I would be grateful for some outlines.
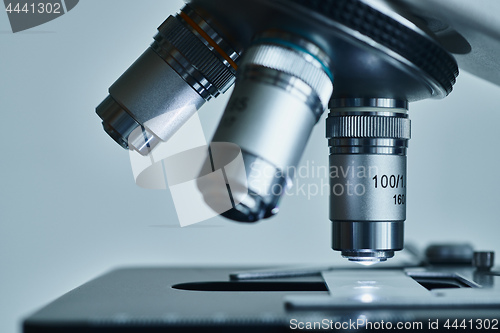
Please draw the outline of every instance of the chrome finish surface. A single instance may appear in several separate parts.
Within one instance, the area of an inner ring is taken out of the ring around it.
[[[100,116],[103,121],[102,124],[105,132],[121,146],[126,149],[130,147],[127,139],[134,130],[140,126],[138,122],[115,101],[111,96],[107,96],[105,100],[96,108],[96,113]]]
[[[386,98],[341,98],[339,99],[332,99],[330,102],[330,108],[334,108],[337,109],[342,108],[363,107],[386,108],[397,109],[401,109],[408,110],[408,102],[405,100],[398,100]]]
[[[356,262],[375,262],[384,261],[394,256],[394,251],[402,250],[404,243],[404,225],[403,221],[393,222],[346,222],[332,221],[332,247],[334,250],[341,251],[343,257]]]
[[[333,100],[330,104],[340,108],[331,108],[327,123],[327,135],[330,147],[330,219],[332,223],[332,248],[342,252],[342,256],[352,261],[368,264],[386,260],[394,256],[394,252],[403,249],[404,229],[404,221],[406,217],[406,151],[411,134],[410,122],[404,108],[408,104],[403,101],[380,99],[358,98],[354,99]]]
[[[241,62],[235,87],[232,95],[212,141],[217,142],[232,142],[240,147],[244,157],[247,179],[241,179],[241,183],[248,184],[248,204],[244,201],[222,215],[234,220],[252,222],[272,216],[278,212],[278,203],[291,184],[295,169],[300,159],[312,129],[327,106],[332,93],[333,86],[329,73],[325,72],[326,64],[318,60],[326,57],[316,46],[305,40],[287,33],[272,31],[260,35],[246,52]]]
[[[263,44],[252,47],[245,53],[245,61],[242,65],[243,76],[245,76],[245,72],[262,67],[268,69],[271,76],[271,71],[276,76],[286,74],[303,82],[312,89],[311,94],[317,95],[321,102],[321,108],[325,110],[332,93],[332,84],[331,80],[324,70],[325,66],[318,62],[315,58],[304,52],[298,52],[289,48],[276,44]],[[288,84],[293,85],[293,81],[291,79]]]
[[[400,156],[377,154],[363,154],[330,154],[330,220],[335,221],[401,221],[406,219],[406,204],[397,204],[397,196],[405,196],[407,183],[406,176],[406,156]]]
[[[317,94],[315,92],[308,84],[301,80],[298,80],[295,76],[282,72],[276,72],[276,70],[263,67],[255,67],[253,68],[249,68],[240,74],[244,78],[246,82],[251,82],[259,84],[266,84],[274,87],[278,87],[300,100],[310,108],[318,121],[318,119],[324,113],[324,105]]]
[[[243,160],[245,165],[247,188],[248,186],[248,195],[243,198],[239,204],[233,206],[234,208],[223,213],[221,215],[231,220],[243,222],[254,222],[273,216],[279,212],[278,204],[281,194],[287,190],[291,182],[290,175],[281,171],[271,164],[264,160],[247,152],[243,154]],[[205,196],[213,196],[223,195],[224,193],[219,194],[211,192],[212,193],[204,193]],[[242,183],[245,183],[243,179],[237,179]],[[206,199],[210,200],[210,197],[206,197]]]
[[[235,69],[217,52],[210,48],[210,44],[201,36],[198,35],[198,32],[181,17],[179,15],[176,17],[169,17],[162,25],[159,29],[151,48],[166,62],[194,89],[207,101],[225,91],[233,84],[235,77]]]
[[[336,114],[336,115],[327,119],[327,136],[331,138],[394,138],[406,140],[409,140],[411,136],[410,129],[410,121],[407,117],[396,113],[392,116],[362,115],[355,115],[351,114],[343,116]]]
[[[209,22],[210,14],[208,14],[205,18],[200,15],[192,8],[187,4],[182,10],[185,14],[195,22],[209,37],[212,40],[222,49],[223,53],[229,57],[232,61],[236,62],[240,58],[240,53],[223,38],[210,24],[216,24],[216,22]],[[191,30],[208,49],[214,50],[214,47],[209,43],[205,37],[201,36],[198,31],[194,30],[192,26],[186,26]],[[227,66],[231,65],[226,58],[221,56],[220,52],[213,52],[219,59],[222,62]]]
[[[328,140],[330,148],[330,154],[372,154],[395,155],[405,156],[408,144],[407,140],[379,138],[340,138],[338,139],[330,139]]]
[[[110,96],[97,109],[98,115],[102,118],[104,128],[122,147],[136,150],[143,155],[147,155],[159,142],[168,140],[206,101],[223,93],[234,83],[239,53],[235,50],[199,15],[191,7],[187,6],[176,16],[170,16],[159,28],[153,44],[137,60],[109,89]],[[130,126],[122,129],[124,119],[128,117],[136,122],[128,121]],[[110,98],[114,100],[114,105],[107,102]],[[136,133],[130,138],[131,133]]]
[[[111,96],[128,110],[131,115],[142,125],[162,140],[167,140],[204,104],[205,100],[190,86],[182,79],[176,71],[158,56],[152,49],[148,49],[109,89]]]

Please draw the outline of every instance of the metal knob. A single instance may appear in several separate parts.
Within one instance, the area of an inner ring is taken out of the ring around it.
[[[482,252],[476,252],[478,251],[474,252],[472,264],[477,270],[482,271],[489,271],[494,265],[494,252],[490,251]]]

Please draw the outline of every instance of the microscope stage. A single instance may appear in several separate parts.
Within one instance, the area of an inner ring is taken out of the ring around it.
[[[31,316],[24,321],[24,333],[47,332],[188,332],[202,330],[206,332],[279,332],[309,327],[333,330],[351,328],[357,323],[363,331],[380,331],[381,325],[396,325],[400,323],[413,326],[415,330],[428,329],[432,324],[440,330],[447,331],[446,325],[463,325],[499,327],[500,309],[500,278],[497,273],[476,271],[473,267],[439,266],[376,269],[361,267],[357,269],[329,268],[302,268],[252,271],[246,268],[127,268],[114,270],[77,288],[56,300]]]

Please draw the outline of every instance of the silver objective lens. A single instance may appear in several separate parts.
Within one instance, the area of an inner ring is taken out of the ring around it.
[[[270,31],[258,37],[244,55],[241,61],[234,90],[213,139],[213,142],[232,142],[241,148],[245,167],[246,179],[231,180],[227,183],[245,183],[248,187],[248,195],[238,204],[233,204],[233,208],[222,215],[233,220],[251,222],[272,216],[278,212],[278,202],[291,183],[295,169],[301,157],[313,127],[326,108],[333,89],[332,79],[329,69],[329,59],[317,46],[303,39],[284,32]],[[208,203],[208,196],[219,195],[212,192],[204,192],[205,197]]]
[[[327,136],[330,148],[330,218],[332,222],[332,249],[342,252],[342,256],[352,261],[368,264],[384,261],[394,256],[394,251],[402,250],[404,239],[404,221],[406,217],[406,187],[407,183],[406,166],[406,152],[410,135],[410,121],[407,114],[407,102],[389,99],[352,99],[332,99],[330,112],[327,122]]]
[[[178,15],[169,17],[160,27],[153,43],[141,56],[109,89],[110,94],[97,108],[97,114],[101,117],[105,131],[118,143],[123,147],[135,150],[146,156],[159,142],[168,140],[206,101],[223,93],[233,84],[239,55],[210,25],[189,6],[185,6]]]

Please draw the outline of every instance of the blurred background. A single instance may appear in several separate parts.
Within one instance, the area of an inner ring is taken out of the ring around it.
[[[150,44],[159,24],[182,7],[182,1],[172,0],[84,0],[64,16],[28,31],[12,34],[6,14],[0,14],[0,96],[2,157],[0,167],[0,332],[8,333],[19,332],[22,319],[64,293],[111,269],[124,266],[175,265],[285,265],[295,263],[339,264],[345,261],[330,249],[330,223],[328,219],[328,194],[309,195],[293,190],[282,202],[281,211],[275,218],[253,225],[241,225],[218,217],[186,228],[180,227],[169,191],[144,190],[134,184],[128,153],[108,138],[94,109],[107,94],[107,89]],[[500,88],[462,71],[452,95],[443,100],[429,100],[410,105],[413,133],[408,154],[408,205],[405,240],[422,247],[431,242],[471,242],[477,249],[499,251],[500,167],[498,127],[500,123],[498,104]],[[301,165],[327,166],[329,160],[323,118],[314,131]],[[231,91],[203,106],[199,114],[208,140],[212,136]],[[318,177],[298,179],[299,184],[322,182]]]

